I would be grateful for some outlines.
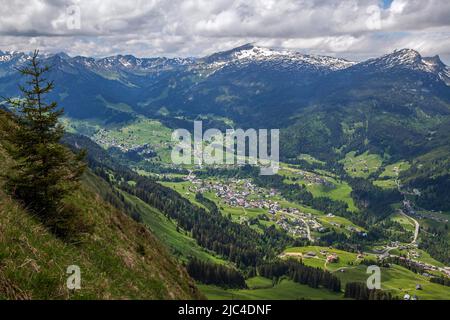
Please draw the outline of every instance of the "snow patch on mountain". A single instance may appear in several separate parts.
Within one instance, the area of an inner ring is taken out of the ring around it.
[[[238,51],[233,54],[236,60],[245,61],[279,61],[294,64],[304,64],[321,68],[328,68],[333,71],[345,69],[355,64],[356,63],[342,59],[325,56],[321,56],[305,55],[300,53],[287,50],[277,50],[266,48],[253,46],[253,47],[244,50]]]
[[[440,72],[439,75],[440,79],[445,82],[447,86],[450,86],[450,70],[447,66],[444,71]]]
[[[371,59],[358,65],[360,67],[368,68],[369,67],[375,68],[379,70],[389,70],[398,68],[429,73],[435,75],[447,85],[450,85],[450,75],[449,68],[441,61],[439,56],[429,57],[422,57],[419,52],[411,49],[402,49],[375,59]]]
[[[11,60],[12,59],[12,55],[6,53],[0,52],[0,62],[7,62]]]
[[[226,51],[213,54],[207,57],[198,59],[192,58],[166,58],[162,57],[150,58],[138,58],[131,55],[119,55],[103,58],[93,58],[79,56],[72,58],[64,53],[52,54],[44,53],[40,56],[46,59],[57,58],[74,67],[80,65],[102,75],[105,71],[119,73],[126,72],[142,74],[187,68],[203,77],[211,75],[226,67],[244,67],[252,64],[256,64],[276,70],[301,71],[311,71],[323,73],[327,73],[347,69],[352,67],[361,68],[375,68],[379,70],[389,70],[393,68],[403,68],[430,73],[435,75],[446,84],[450,86],[450,69],[440,60],[439,56],[431,57],[422,57],[417,51],[409,49],[402,49],[378,58],[368,60],[359,64],[335,57],[302,54],[298,52],[287,50],[279,50],[246,44],[246,45]],[[0,67],[7,73],[24,63],[30,58],[30,54],[14,51],[6,52],[0,51]]]
[[[0,62],[9,62],[13,60],[16,60],[24,62],[30,58],[30,56],[22,52],[14,51],[4,51],[6,52],[0,51]]]
[[[217,53],[199,60],[199,62],[204,63],[204,67],[209,68],[210,74],[214,73],[227,66],[244,67],[250,64],[254,63],[262,65],[271,66],[275,69],[280,69],[298,71],[312,70],[326,73],[339,70],[345,69],[357,64],[346,60],[332,57],[324,56],[307,55],[292,51],[286,50],[279,50],[255,46],[251,44],[246,45],[227,51]]]
[[[78,63],[89,69],[99,72],[102,71],[115,72],[119,71],[144,74],[146,73],[163,71],[183,66],[189,65],[193,63],[193,59],[187,58],[166,58],[162,57],[152,58],[138,58],[131,55],[117,55],[98,59],[94,58],[78,56],[73,59]]]

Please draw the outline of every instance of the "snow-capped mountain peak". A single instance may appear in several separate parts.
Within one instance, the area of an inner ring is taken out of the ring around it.
[[[25,54],[15,51],[0,51],[0,62],[8,62],[12,60],[13,60],[15,57],[20,56]]]
[[[213,74],[226,67],[237,68],[244,68],[251,65],[256,65],[266,70],[278,70],[292,72],[316,72],[323,74],[350,68],[352,72],[362,69],[388,71],[395,68],[429,73],[437,77],[446,84],[450,86],[450,69],[440,60],[439,56],[429,57],[424,57],[417,51],[410,49],[397,50],[378,58],[368,60],[357,64],[346,60],[333,57],[317,55],[310,55],[284,49],[274,49],[247,44],[230,50],[216,53],[204,58],[166,58],[162,57],[148,58],[140,58],[130,55],[119,55],[102,58],[94,58],[77,56],[73,58],[64,53],[51,54],[46,52],[40,55],[45,59],[53,59],[52,62],[74,67],[81,66],[102,75],[106,72],[129,72],[139,74],[146,74],[168,70],[188,69],[206,77]],[[12,51],[0,51],[0,65],[3,74],[15,72],[15,68],[23,64],[30,58],[30,54]]]
[[[379,58],[371,59],[363,63],[364,65],[369,66],[375,66],[382,67],[387,69],[397,67],[401,67],[431,72],[435,72],[446,67],[442,62],[438,56],[432,57],[422,57],[419,52],[411,49],[403,49],[401,50],[397,50],[392,53],[383,56]]]
[[[312,55],[308,55],[293,51],[287,50],[280,50],[256,46],[251,44],[247,44],[228,51],[217,53],[203,59],[204,62],[211,64],[216,67],[222,67],[226,65],[245,65],[251,63],[275,63],[279,66],[300,69],[311,68],[332,71],[341,70],[350,67],[356,63],[342,59],[326,56]]]
[[[0,53],[0,62],[6,62],[11,60],[12,58],[12,56],[8,54],[1,52]]]
[[[400,50],[397,50],[392,53],[387,54],[382,56],[383,57],[371,59],[363,63],[363,65],[370,66],[375,66],[387,69],[402,66],[400,67],[405,67],[414,68],[421,63],[422,59],[421,55],[417,51],[410,49],[404,49]]]
[[[32,57],[28,54],[22,52],[14,51],[0,51],[0,68],[3,70],[0,70],[0,74],[8,74],[14,72],[16,72],[16,67],[22,65],[28,60]]]
[[[434,74],[448,85],[450,85],[450,73],[449,69],[441,60],[439,56],[429,57],[424,57],[417,51],[410,49],[404,49],[400,50],[397,50],[392,53],[383,56],[379,58],[371,59],[361,64],[364,67],[375,67],[382,70],[390,70],[396,68],[406,69],[415,71],[419,71]]]
[[[418,51],[411,49],[403,49],[399,50],[393,51],[395,52],[384,56],[387,58],[397,62],[398,63],[407,64],[418,63],[421,61],[422,57]]]
[[[235,58],[240,60],[243,59],[260,59],[269,58],[277,56],[288,56],[290,52],[286,51],[277,51],[273,49],[266,48],[254,46],[252,46],[247,49],[245,49],[237,51],[233,54]]]

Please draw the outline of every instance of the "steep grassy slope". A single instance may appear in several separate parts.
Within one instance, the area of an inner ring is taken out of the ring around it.
[[[50,232],[34,217],[0,189],[0,299],[193,299],[202,297],[192,281],[184,270],[169,254],[165,247],[142,225],[137,223],[105,202],[91,186],[101,184],[96,182],[99,178],[88,172],[81,188],[65,201],[66,206],[80,212],[85,224],[89,225],[90,233],[82,235],[77,244],[61,240]],[[69,265],[78,265],[81,270],[81,290],[69,291],[66,286],[67,277],[66,270]],[[0,170],[4,172],[8,162],[4,153],[0,146]]]
[[[217,257],[212,253],[203,248],[186,232],[177,227],[176,221],[170,219],[158,210],[150,206],[138,198],[123,192],[122,194],[125,196],[126,200],[133,204],[140,215],[144,224],[149,227],[153,234],[162,242],[168,246],[173,254],[179,259],[185,261],[193,257],[203,260],[221,264],[228,263]]]

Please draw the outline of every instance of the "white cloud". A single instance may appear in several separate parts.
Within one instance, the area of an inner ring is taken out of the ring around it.
[[[37,0],[32,2],[23,0],[2,0],[0,18],[0,48],[6,50],[31,50],[37,46],[45,51],[65,51],[72,55],[77,54],[101,56],[119,53],[130,53],[142,56],[164,55],[171,56],[198,56],[233,47],[247,42],[317,53],[360,58],[382,54],[397,48],[408,47],[421,50],[425,54],[440,54],[450,59],[450,0],[394,0],[388,8],[382,8],[380,0],[315,1],[305,0],[164,0],[114,0]],[[70,28],[69,20],[74,18],[72,7],[79,8],[80,28]]]

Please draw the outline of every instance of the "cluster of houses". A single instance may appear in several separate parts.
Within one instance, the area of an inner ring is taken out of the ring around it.
[[[240,179],[230,179],[226,184],[218,181],[210,181],[206,182],[202,180],[198,179],[194,176],[190,175],[187,179],[196,187],[191,191],[203,193],[208,192],[214,192],[216,196],[220,198],[227,205],[235,207],[267,209],[269,213],[274,214],[282,209],[279,203],[269,198],[278,194],[274,189],[268,190],[263,189],[256,186],[248,180]]]
[[[328,263],[337,263],[339,261],[339,257],[336,253],[332,253],[328,255],[327,254],[326,261]]]
[[[437,272],[441,272],[450,278],[450,267],[440,267],[418,260],[421,256],[420,252],[416,250],[418,246],[416,243],[410,244],[402,244],[398,241],[394,241],[380,249],[374,250],[374,252],[380,254],[378,257],[379,260],[383,260],[389,257],[397,258],[412,266],[416,267],[423,270],[422,276],[429,277],[433,277],[433,273]],[[407,256],[399,256],[394,254],[390,254],[389,251],[395,249],[407,251]]]
[[[191,182],[193,186],[189,188],[189,192],[196,193],[214,192],[226,205],[233,207],[240,207],[248,209],[254,208],[265,209],[269,215],[269,219],[286,231],[296,237],[303,238],[309,238],[311,230],[319,232],[325,232],[326,230],[311,214],[302,212],[296,208],[290,208],[282,207],[280,203],[272,198],[280,194],[274,189],[266,189],[258,187],[247,179],[230,179],[225,183],[217,181],[205,181],[198,178],[192,173],[184,179]],[[240,221],[245,223],[245,218]]]
[[[305,181],[309,184],[320,184],[331,188],[335,186],[330,182],[322,177],[316,174],[309,172],[301,170],[296,173],[301,177],[301,179]]]
[[[93,141],[100,145],[106,147],[104,148],[109,148],[114,147],[125,153],[131,152],[135,152],[143,156],[148,155],[154,155],[155,152],[149,144],[140,144],[133,142],[133,139],[130,135],[129,139],[119,139],[111,136],[108,131],[104,129],[100,129],[92,138]]]
[[[330,221],[329,224],[335,228],[343,228],[348,231],[352,233],[355,233],[362,237],[367,237],[368,234],[366,232],[362,231],[356,227],[351,225],[344,226],[339,223],[332,221]],[[330,214],[328,214],[327,217],[334,217],[334,215]]]
[[[190,174],[185,179],[193,184],[193,187],[189,189],[190,192],[197,193],[213,192],[218,197],[227,205],[235,207],[267,209],[269,213],[274,214],[282,209],[279,203],[269,198],[278,195],[277,191],[273,189],[268,190],[258,187],[246,179],[231,179],[224,183],[217,181],[205,181],[198,178],[194,175]]]
[[[414,210],[413,206],[409,200],[404,200],[403,203],[403,207],[406,214],[418,218],[424,218],[434,220],[438,222],[444,223],[448,223],[450,221],[446,218],[431,214],[427,214],[425,217],[423,214],[419,213],[415,210]]]
[[[284,208],[279,211],[285,219],[278,220],[278,224],[284,229],[290,233],[302,238],[307,238],[307,229],[322,233],[326,231],[326,228],[323,227],[322,224],[317,221],[313,215],[309,213],[305,213],[296,208]]]
[[[284,216],[282,217],[276,221],[276,224],[282,228],[282,229],[296,237],[301,238],[306,238],[308,237],[308,233],[306,228],[300,223],[289,220],[287,217]]]
[[[406,214],[414,216],[418,215],[417,214],[410,202],[409,200],[404,200],[403,202],[403,206]]]
[[[310,234],[307,229],[312,230],[319,232],[325,232],[326,230],[318,221],[314,219],[311,215],[300,212],[298,212],[298,217],[292,218],[286,215],[282,215],[275,223],[288,233],[298,238],[303,238],[307,239],[310,238]],[[284,208],[282,212],[286,212]]]
[[[441,268],[441,271],[447,275],[449,278],[450,276],[450,267],[443,267],[445,268]]]
[[[378,259],[384,259],[388,257],[396,257],[401,260],[410,265],[418,268],[424,270],[422,275],[426,277],[432,277],[432,272],[439,271],[450,277],[450,268],[447,267],[441,268],[422,261],[418,261],[421,255],[418,251],[414,250],[417,246],[417,244],[400,245],[399,242],[391,242],[390,248],[396,248],[400,250],[408,250],[408,256],[401,256],[390,254],[385,250],[384,254],[380,255]]]
[[[329,251],[324,249],[320,251],[320,255],[324,257],[325,257],[327,263],[338,263],[339,261],[339,257],[337,253],[333,252],[329,252]],[[317,257],[317,254],[315,252],[311,251],[306,253],[302,256],[305,258],[313,258]]]
[[[423,262],[411,259],[411,258],[401,256],[399,259],[404,261],[411,265],[415,266],[422,269],[426,271],[439,271],[439,268],[433,265]],[[424,275],[422,276],[431,276],[426,272],[422,274]]]

